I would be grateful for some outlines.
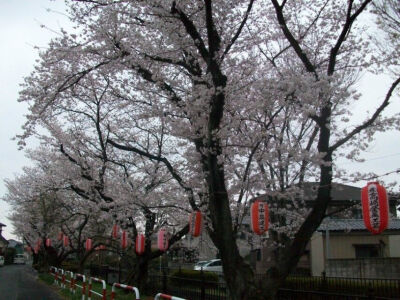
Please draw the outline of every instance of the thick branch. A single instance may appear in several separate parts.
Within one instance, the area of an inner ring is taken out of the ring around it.
[[[329,76],[333,74],[335,69],[336,62],[336,58],[340,48],[346,38],[346,37],[350,31],[352,25],[355,20],[361,13],[371,1],[372,0],[368,0],[364,1],[357,11],[352,15],[351,14],[352,7],[354,0],[350,0],[348,6],[346,21],[342,29],[342,31],[335,45],[331,50],[330,56],[329,60],[328,73]]]
[[[247,10],[243,19],[237,31],[233,37],[230,42],[227,46],[221,58],[221,62],[234,44],[240,35],[245,24],[246,24],[247,20],[252,8],[254,1],[255,0],[250,0],[250,1],[248,5]]]
[[[190,35],[194,42],[201,55],[205,61],[208,61],[209,56],[210,56],[202,38],[194,24],[186,15],[181,9],[176,6],[176,2],[174,1],[172,5],[171,12],[173,14],[177,14],[179,18],[183,24],[188,34]]]
[[[107,143],[109,143],[116,148],[126,151],[133,152],[140,155],[141,156],[149,158],[151,160],[162,162],[167,168],[170,173],[173,177],[184,190],[190,194],[189,201],[193,209],[197,209],[197,206],[194,200],[194,194],[192,188],[186,186],[183,180],[173,167],[169,161],[165,157],[157,156],[141,150],[135,147],[127,145],[122,145],[115,142],[109,139],[107,139]]]
[[[295,51],[297,55],[303,63],[307,71],[311,73],[314,73],[317,78],[317,76],[316,71],[314,66],[311,62],[308,57],[303,51],[299,43],[288,28],[286,22],[286,21],[283,15],[283,6],[280,6],[277,0],[271,0],[274,6],[277,16],[278,21],[280,25],[285,36]]]

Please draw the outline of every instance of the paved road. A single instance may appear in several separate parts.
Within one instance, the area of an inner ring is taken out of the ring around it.
[[[6,266],[0,267],[0,300],[61,300],[47,285],[37,280],[37,276],[30,266],[26,265],[8,265]]]

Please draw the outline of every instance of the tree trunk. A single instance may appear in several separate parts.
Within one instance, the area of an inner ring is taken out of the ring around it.
[[[145,290],[148,278],[148,270],[150,258],[147,256],[138,256],[137,259],[134,269],[128,274],[127,283],[136,287],[141,291]]]
[[[210,216],[212,223],[212,230],[210,230],[210,236],[219,251],[221,257],[224,275],[230,293],[229,298],[233,300],[262,299],[261,294],[257,292],[255,284],[255,276],[249,265],[245,263],[239,252],[236,242],[236,236],[233,230],[231,213],[229,204],[229,200],[224,180],[224,171],[222,166],[217,164],[217,157],[211,154],[208,158],[209,175],[207,179],[209,188],[209,204]],[[256,295],[260,294],[260,298]]]

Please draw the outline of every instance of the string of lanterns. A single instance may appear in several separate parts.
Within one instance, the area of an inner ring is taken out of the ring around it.
[[[137,234],[135,245],[135,250],[138,255],[142,255],[144,253],[145,249],[145,238],[143,234]]]
[[[86,251],[90,251],[92,248],[92,239],[88,238],[85,242],[85,247]]]
[[[121,236],[121,248],[123,249],[127,248],[128,242],[128,235],[127,231],[123,230]]]
[[[363,221],[367,230],[376,235],[381,233],[388,227],[389,221],[389,205],[387,193],[384,187],[377,182],[368,182],[366,186],[361,189],[361,197]],[[252,203],[250,208],[251,230],[258,235],[262,235],[268,231],[269,225],[269,209],[267,203],[258,199]],[[203,227],[203,216],[200,210],[192,212],[189,216],[189,232],[193,237],[197,237],[201,235]],[[164,252],[168,250],[169,246],[169,234],[165,228],[161,228],[157,234],[157,246],[159,250]],[[135,240],[135,251],[139,256],[145,253],[145,235],[138,233]],[[128,233],[124,229],[121,234],[121,248],[126,249],[128,245]],[[62,241],[63,247],[68,247],[69,243],[69,238],[60,231],[56,239]],[[112,228],[112,237],[116,239],[119,237],[119,226],[115,223]],[[93,241],[89,237],[85,242],[85,247],[86,251],[90,251],[93,246]],[[38,254],[42,240],[38,239],[33,250],[34,254]],[[50,238],[46,238],[45,243],[46,247],[51,247],[52,243]],[[94,250],[106,250],[106,245],[100,245]],[[30,246],[28,251],[33,251]]]
[[[167,232],[165,228],[161,228],[158,233],[157,236],[157,241],[158,249],[163,252],[167,250],[169,245],[168,236]]]
[[[112,238],[117,239],[119,234],[119,226],[116,224],[114,224],[112,230]]]

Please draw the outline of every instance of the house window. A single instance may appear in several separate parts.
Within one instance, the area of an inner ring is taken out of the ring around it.
[[[356,258],[372,258],[383,257],[382,252],[383,254],[382,247],[378,244],[364,244],[362,245],[354,245]]]

